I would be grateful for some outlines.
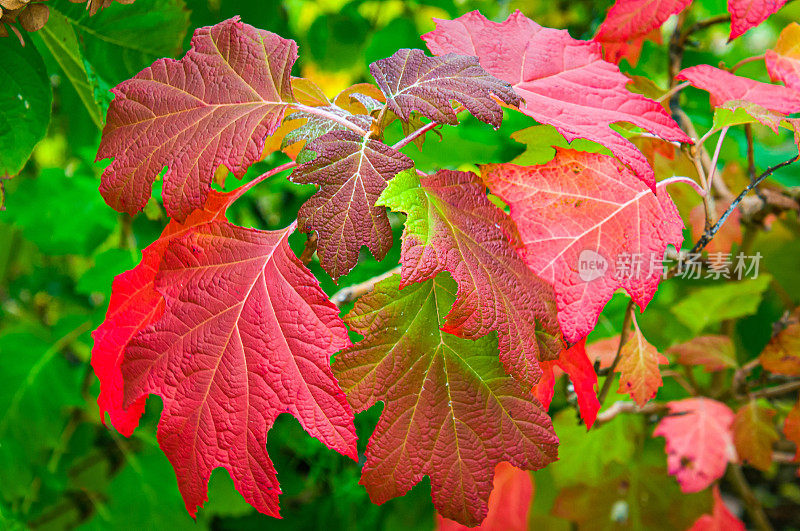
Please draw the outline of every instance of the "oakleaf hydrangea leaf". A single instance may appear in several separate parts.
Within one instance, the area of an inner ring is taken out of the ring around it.
[[[166,302],[160,319],[137,334],[126,347],[122,367],[126,406],[149,394],[159,394],[164,404],[158,431],[158,442],[174,467],[187,509],[193,516],[207,498],[207,484],[213,468],[225,467],[245,500],[262,513],[277,516],[280,490],[275,470],[266,450],[267,434],[279,414],[288,413],[296,417],[306,431],[332,449],[356,459],[356,437],[351,410],[329,367],[330,355],[350,344],[344,324],[314,277],[291,251],[287,239],[293,228],[275,231],[261,231],[233,226],[217,219],[189,230],[168,243],[154,285]]]
[[[556,359],[563,346],[556,318],[553,289],[527,267],[508,240],[516,234],[512,221],[487,198],[485,188],[474,173],[443,170],[434,175],[421,178],[411,171],[401,173],[391,181],[378,203],[407,214],[401,253],[403,287],[435,277],[438,273],[446,271],[452,274],[459,287],[455,304],[448,314],[443,330],[465,338],[476,339],[496,330],[499,334],[500,358],[508,372],[529,386],[535,385],[541,375],[537,360]]]
[[[409,121],[411,111],[416,111],[436,122],[454,125],[458,123],[456,115],[450,102],[454,100],[462,104],[477,118],[498,128],[502,120],[502,110],[492,95],[510,105],[519,106],[520,99],[509,84],[494,77],[480,66],[476,57],[450,53],[437,58],[428,56],[420,49],[401,49],[390,57],[371,64],[370,71],[386,97],[387,106],[405,121]]]
[[[506,374],[497,358],[497,341],[493,335],[474,340],[463,339],[442,330],[446,315],[456,299],[456,284],[448,275],[438,275],[434,279],[400,288],[400,278],[396,274],[378,284],[373,292],[361,298],[346,319],[351,328],[364,336],[363,340],[338,355],[333,368],[355,410],[362,411],[382,400],[385,404],[381,417],[367,447],[361,482],[367,489],[373,502],[380,504],[394,497],[402,496],[426,475],[430,477],[434,505],[443,516],[467,525],[475,525],[486,517],[494,467],[503,460],[525,470],[537,470],[555,460],[558,442],[550,420],[540,404],[523,385]]]
[[[326,134],[307,145],[307,149],[318,154],[313,160],[298,167],[290,177],[293,182],[320,185],[320,190],[302,206],[298,214],[299,228],[307,232],[315,230],[320,238],[317,250],[321,265],[335,280],[348,272],[356,265],[360,248],[366,243],[376,259],[381,260],[392,246],[392,234],[385,208],[376,205],[376,201],[386,186],[386,182],[400,172],[414,165],[408,157],[378,141],[358,135],[348,130],[338,130]]]
[[[430,50],[436,55],[451,53],[477,56],[481,66],[491,74],[512,84],[515,91],[525,102],[519,110],[541,123],[552,125],[569,141],[579,138],[591,140],[608,148],[655,192],[654,173],[645,156],[629,141],[609,127],[614,122],[630,122],[666,140],[686,142],[691,141],[660,104],[641,95],[630,92],[625,88],[629,80],[616,65],[603,60],[600,43],[575,40],[566,31],[544,28],[517,11],[501,24],[490,21],[475,10],[452,21],[436,19],[438,29],[423,36]]]
[[[256,29],[233,18],[215,25],[195,30],[190,50],[181,60],[160,59],[131,79],[113,88],[115,98],[110,105],[97,159],[115,158],[104,172],[100,190],[109,205],[118,210],[133,214],[142,209],[149,199],[153,181],[165,166],[163,196],[167,213],[183,222],[192,210],[203,206],[210,189],[214,170],[224,163],[237,177],[242,177],[250,165],[260,159],[266,136],[277,130],[292,96],[289,72],[297,57],[297,45],[270,32]]]

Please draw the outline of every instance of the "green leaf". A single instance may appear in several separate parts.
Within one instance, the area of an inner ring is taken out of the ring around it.
[[[555,147],[569,148],[580,151],[612,155],[611,151],[598,143],[583,139],[578,139],[568,142],[552,125],[537,125],[511,133],[511,138],[517,142],[526,145],[526,150],[510,162],[514,164],[528,166],[544,164],[552,160],[555,156]]]
[[[786,120],[785,116],[776,112],[767,109],[754,103],[740,100],[733,100],[727,102],[714,110],[713,123],[713,128],[718,130],[727,127],[745,124],[756,123],[767,126],[777,134],[779,126],[793,131],[794,129]]]
[[[110,83],[116,84],[135,74],[158,58],[180,54],[189,22],[189,15],[183,0],[140,0],[128,5],[114,3],[91,17],[83,4],[73,4],[66,0],[59,0],[50,3],[51,17],[55,11],[71,25],[83,46],[85,56],[100,76]]]
[[[698,333],[710,325],[756,313],[764,292],[768,287],[772,279],[770,275],[762,273],[756,278],[726,283],[722,285],[700,288],[678,303],[671,308],[673,314],[694,333]]]
[[[35,146],[44,136],[50,121],[52,101],[52,91],[43,61],[36,48],[28,41],[23,48],[16,38],[0,38],[0,117],[0,177],[13,176],[19,173],[29,158]]]
[[[85,65],[84,60],[74,28],[65,16],[56,10],[52,8],[47,23],[37,34],[50,52],[74,87],[90,116],[98,128],[102,128],[104,122],[103,111],[95,99],[96,81],[91,79]]]
[[[5,218],[22,231],[25,238],[37,245],[42,252],[48,254],[88,254],[104,240],[116,226],[116,214],[105,205],[97,190],[98,182],[94,177],[79,174],[69,178],[62,169],[46,169],[36,178],[21,179],[18,187],[9,199]]]

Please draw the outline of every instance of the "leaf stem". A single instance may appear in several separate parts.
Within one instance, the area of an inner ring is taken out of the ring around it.
[[[674,86],[670,89],[663,95],[659,98],[654,101],[661,103],[669,99],[676,94],[685,88],[691,85],[691,82],[688,81],[681,83]]]
[[[290,161],[261,174],[245,184],[230,192],[228,203],[228,207],[245,193],[256,185],[273,176],[286,170],[293,168],[298,164],[294,161]]]
[[[690,251],[692,253],[700,253],[719,230],[728,217],[739,204],[746,195],[770,175],[779,169],[789,165],[800,159],[800,155],[796,155],[790,159],[780,163],[768,169],[764,172],[755,180],[750,183],[732,202],[727,209],[715,224],[709,230],[708,228]]]
[[[297,103],[292,103],[291,106],[297,110],[310,114],[319,116],[335,122],[362,136],[367,136],[369,133],[357,125],[340,116],[324,110],[322,108],[309,106]]]
[[[678,183],[682,183],[690,185],[701,197],[705,195],[706,192],[702,186],[694,180],[689,177],[683,176],[674,176],[658,182],[656,187],[665,187],[670,184]]]
[[[379,275],[371,278],[363,282],[342,288],[329,298],[331,302],[338,307],[340,307],[347,303],[355,300],[361,296],[371,291],[377,283],[401,271],[401,265],[394,268]]]
[[[441,124],[438,122],[432,121],[413,132],[394,144],[391,148],[397,150],[403,147],[413,141],[420,136],[426,133]],[[456,114],[466,110],[466,106],[460,105],[455,110]]]
[[[759,55],[743,59],[730,68],[728,72],[734,73],[740,68],[745,65],[752,62],[760,61],[765,59],[765,54]]]

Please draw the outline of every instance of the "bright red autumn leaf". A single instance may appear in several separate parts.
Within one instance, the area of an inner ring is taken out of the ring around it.
[[[521,101],[509,84],[492,76],[481,67],[475,57],[453,54],[448,54],[441,57],[428,57],[421,49],[401,49],[390,57],[371,64],[370,71],[385,96],[388,107],[407,123],[413,110],[435,121],[455,125],[458,121],[450,100],[460,102],[479,120],[492,124],[496,129],[502,121],[502,108],[492,97],[492,94],[508,105],[518,106]]]
[[[656,395],[657,391],[663,384],[658,364],[668,364],[668,360],[662,355],[645,339],[634,317],[634,331],[631,337],[622,347],[618,364],[614,371],[620,373],[620,385],[617,393],[622,394],[629,394],[634,401],[641,407]]]
[[[497,358],[497,340],[491,336],[474,340],[461,338],[445,331],[445,318],[456,300],[456,283],[445,273],[433,279],[401,287],[400,277],[395,275],[379,283],[371,293],[360,298],[346,318],[348,325],[365,338],[338,355],[333,368],[355,411],[364,411],[379,401],[384,401],[382,414],[368,445],[360,483],[365,486],[373,502],[381,504],[408,491],[426,475],[430,477],[433,502],[439,514],[465,525],[474,526],[486,518],[494,468],[501,460],[526,470],[538,470],[556,459],[558,441],[549,418],[541,405],[519,381],[507,375]]]
[[[773,418],[777,412],[773,409],[764,407],[757,404],[756,400],[752,400],[737,410],[733,424],[733,436],[737,453],[742,460],[763,471],[769,470],[772,463],[772,447],[779,437],[774,425]]]
[[[528,516],[535,491],[533,480],[530,473],[519,469],[505,462],[501,462],[496,466],[492,492],[489,498],[489,508],[486,518],[478,527],[470,527],[437,515],[437,531],[528,531]]]
[[[660,27],[671,15],[681,13],[693,0],[616,0],[615,4],[610,8],[606,17],[595,36],[595,40],[602,42],[613,42],[626,41],[643,36]]]
[[[654,173],[645,156],[629,141],[609,127],[614,122],[630,122],[666,140],[691,142],[659,103],[625,89],[629,79],[620,72],[617,66],[602,59],[599,43],[572,39],[566,31],[544,28],[517,11],[502,23],[491,22],[475,10],[452,21],[436,19],[438,29],[423,36],[430,50],[437,55],[452,53],[477,56],[482,67],[495,76],[512,84],[518,95],[526,102],[519,109],[541,123],[552,125],[569,141],[579,138],[589,139],[608,148],[648,186],[655,191]]]
[[[694,86],[710,93],[710,102],[713,107],[718,107],[729,101],[741,100],[757,104],[769,110],[784,114],[800,112],[800,93],[784,86],[770,84],[749,79],[709,65],[698,65],[681,70],[675,79],[688,81]]]
[[[786,0],[728,0],[728,10],[731,16],[731,29],[729,40],[733,40],[764,21],[771,15],[778,11],[786,2]]]
[[[431,176],[420,177],[413,171],[402,172],[390,182],[377,204],[407,213],[401,252],[402,287],[429,279],[444,271],[451,273],[458,284],[458,292],[455,304],[448,314],[443,331],[474,340],[493,332],[498,332],[500,357],[507,371],[532,388],[542,375],[537,361],[557,358],[563,347],[557,320],[553,289],[527,267],[507,239],[515,234],[513,222],[487,198],[485,187],[474,173],[443,170]]]
[[[668,469],[669,473],[675,476],[683,492],[700,492],[724,474],[728,462],[736,461],[737,457],[731,429],[735,414],[725,404],[709,398],[698,397],[669,402],[668,406],[670,414],[662,419],[657,426],[653,435],[665,437]]]
[[[290,178],[293,182],[320,185],[319,191],[303,205],[298,213],[298,223],[302,231],[316,231],[319,236],[317,252],[321,265],[335,280],[347,273],[356,265],[360,248],[366,244],[378,260],[383,259],[393,243],[392,234],[385,208],[376,205],[376,201],[385,188],[387,182],[399,172],[413,166],[412,160],[383,143],[345,130],[327,133],[307,145],[307,149],[317,154],[315,158],[295,169]]]
[[[287,239],[294,227],[276,231],[262,231],[234,226],[218,219],[189,229],[168,242],[154,286],[166,301],[162,317],[129,340],[122,364],[126,405],[152,393],[160,396],[164,405],[158,429],[158,442],[174,467],[187,510],[193,515],[207,498],[207,483],[214,468],[225,467],[245,500],[262,513],[277,516],[280,490],[275,470],[266,450],[267,434],[279,414],[288,413],[297,418],[305,430],[331,448],[356,460],[356,437],[351,410],[329,367],[330,355],[349,345],[348,334],[335,306],[330,303],[314,277],[291,251]]]
[[[542,378],[534,389],[534,394],[542,403],[545,409],[548,409],[553,397],[555,382],[557,376],[555,372],[557,368],[566,373],[572,382],[577,399],[580,415],[588,429],[592,427],[601,406],[596,393],[597,377],[593,365],[586,352],[586,342],[585,338],[562,352],[557,360],[539,362],[543,373]]]
[[[133,269],[117,276],[114,280],[108,310],[104,321],[93,334],[94,343],[91,361],[94,370],[100,382],[100,393],[97,400],[103,420],[108,412],[112,425],[123,435],[130,436],[138,424],[145,405],[144,396],[126,408],[123,407],[123,381],[121,367],[123,353],[130,339],[141,330],[158,319],[164,310],[163,297],[155,290],[155,281],[160,263],[169,242],[197,226],[218,219],[224,219],[224,212],[229,203],[230,195],[212,191],[203,209],[194,211],[183,224],[174,220],[169,223],[159,238],[142,252],[142,261]]]
[[[668,244],[680,249],[683,239],[681,218],[669,195],[663,192],[655,195],[626,168],[611,156],[556,148],[556,158],[544,165],[524,167],[511,164],[491,164],[482,167],[482,177],[492,192],[505,201],[521,235],[526,263],[539,275],[554,286],[557,298],[559,323],[566,339],[575,343],[595,328],[599,314],[617,289],[624,288],[643,311],[652,298],[663,275],[661,262]]]
[[[684,365],[702,365],[706,371],[718,371],[738,366],[734,345],[730,337],[722,335],[708,335],[696,337],[686,342],[670,347],[666,352],[677,357],[677,363]]]
[[[796,90],[800,90],[800,24],[793,22],[784,28],[777,41],[774,48],[766,51],[765,58],[766,67],[771,79],[777,82],[783,82],[786,86]]]
[[[167,213],[181,221],[206,202],[215,169],[224,164],[238,177],[242,177],[250,165],[260,159],[266,137],[277,129],[292,98],[290,71],[297,57],[297,44],[272,33],[241,23],[238,17],[195,31],[190,49],[181,60],[159,59],[131,79],[123,82],[113,89],[115,97],[110,106],[96,160],[115,158],[104,171],[100,191],[109,205],[118,210],[134,214],[143,208],[151,194],[152,183],[165,166],[163,196]]]
[[[714,485],[712,490],[714,501],[712,514],[703,514],[693,525],[688,531],[745,531],[746,529],[742,521],[735,517],[726,506],[720,494],[718,485]]]

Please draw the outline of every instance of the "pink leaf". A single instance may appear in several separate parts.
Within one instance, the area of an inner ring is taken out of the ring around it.
[[[666,438],[666,446],[668,469],[669,473],[676,476],[683,492],[697,492],[703,490],[723,475],[728,463],[737,459],[731,429],[735,414],[723,403],[707,398],[689,398],[668,403],[670,414],[661,420],[654,431],[654,436],[662,436]]]
[[[331,371],[329,361],[331,354],[349,345],[346,328],[313,276],[290,250],[287,239],[292,228],[269,232],[241,228],[217,219],[188,231],[168,243],[156,281],[156,288],[166,301],[163,316],[136,335],[125,350],[122,366],[126,405],[148,394],[159,394],[164,404],[158,431],[159,444],[173,465],[188,512],[194,515],[207,498],[207,483],[213,469],[222,466],[229,471],[237,490],[259,511],[277,517],[280,490],[275,471],[266,449],[267,433],[280,413],[293,414],[308,433],[342,454],[356,458],[356,440],[352,412]]]
[[[680,248],[683,239],[681,218],[667,193],[653,194],[627,169],[614,159],[605,155],[557,149],[556,158],[541,166],[525,167],[508,164],[487,165],[482,168],[483,178],[491,190],[508,204],[524,245],[524,260],[535,272],[553,285],[556,292],[559,322],[566,340],[575,342],[586,336],[594,327],[601,311],[617,289],[625,288],[642,310],[652,298],[662,277],[660,263],[668,244]],[[579,271],[581,260],[586,268]]]
[[[728,0],[728,10],[731,15],[731,29],[729,40],[732,40],[740,36],[749,30],[759,25],[771,15],[777,12],[786,2],[786,0]]]
[[[771,79],[777,82],[783,82],[786,86],[796,90],[800,89],[800,24],[793,22],[783,29],[773,49],[766,50],[765,63]]]
[[[729,101],[736,100],[742,100],[757,104],[769,110],[784,114],[789,114],[800,111],[800,93],[783,86],[768,84],[732,74],[724,70],[708,65],[697,65],[683,70],[677,75],[676,79],[689,81],[694,87],[710,92],[710,99],[712,107],[718,107]]]
[[[260,159],[266,137],[277,129],[292,98],[290,70],[297,57],[297,44],[269,32],[241,23],[236,17],[213,26],[197,29],[193,37],[191,48],[181,60],[160,59],[131,79],[113,88],[115,97],[110,106],[96,160],[115,158],[103,173],[100,191],[108,204],[118,210],[133,214],[142,209],[149,199],[153,181],[166,165],[163,193],[167,213],[181,221],[206,202],[215,169],[224,163],[237,177],[242,177],[250,165]]]
[[[701,516],[688,531],[745,531],[746,529],[743,523],[731,513],[724,503],[720,494],[718,484],[712,489],[714,501],[712,514],[706,514]]]
[[[430,50],[437,55],[452,53],[477,56],[482,67],[495,76],[512,84],[518,95],[526,101],[519,110],[541,123],[553,125],[569,141],[579,138],[589,139],[607,147],[649,187],[655,191],[654,173],[646,158],[633,144],[609,127],[614,122],[630,122],[668,140],[690,142],[688,138],[658,103],[643,96],[629,92],[625,87],[629,80],[621,73],[616,65],[602,60],[600,44],[572,39],[566,31],[543,28],[517,11],[502,23],[491,22],[474,10],[453,21],[437,20],[437,29],[423,36]]]
[[[693,0],[617,0],[609,10],[606,18],[601,25],[595,38],[596,41],[604,42],[625,41],[641,37],[660,27],[670,16],[682,12]]]

